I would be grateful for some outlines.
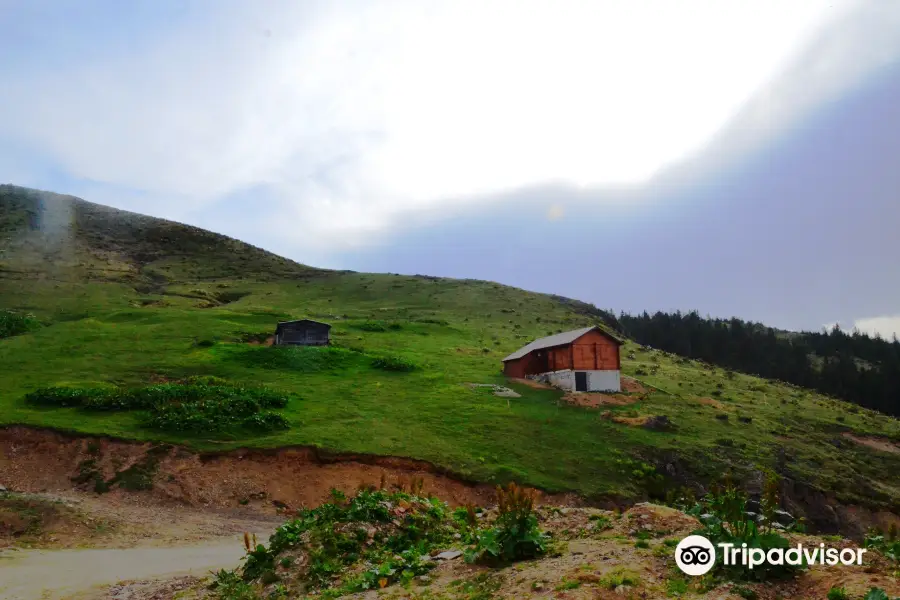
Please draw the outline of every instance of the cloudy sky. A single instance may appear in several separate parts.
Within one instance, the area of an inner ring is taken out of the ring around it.
[[[693,309],[716,316],[738,316],[792,329],[816,329],[833,322],[890,335],[900,328],[900,1],[890,0],[432,0],[131,0],[0,0],[0,181],[48,189],[220,231],[306,263],[325,267],[480,278],[579,298],[618,311]]]

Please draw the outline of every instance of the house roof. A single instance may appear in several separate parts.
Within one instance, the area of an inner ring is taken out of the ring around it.
[[[503,359],[502,362],[518,359],[535,350],[570,344],[592,330],[596,330],[614,340],[620,346],[623,342],[608,332],[597,326],[591,326],[583,328],[553,335],[535,340]]]
[[[277,325],[277,329],[284,325],[288,324],[299,323],[305,323],[303,322],[310,323],[320,325],[330,328],[332,325],[325,323],[308,319],[299,319],[295,320],[280,322]]]

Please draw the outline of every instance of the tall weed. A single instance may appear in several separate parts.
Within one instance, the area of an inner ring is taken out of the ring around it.
[[[486,529],[476,534],[475,545],[466,552],[466,561],[471,562],[510,562],[536,557],[545,553],[549,537],[538,528],[538,521],[534,511],[535,491],[517,486],[514,481],[505,488],[497,486],[497,496],[499,515],[491,528]]]

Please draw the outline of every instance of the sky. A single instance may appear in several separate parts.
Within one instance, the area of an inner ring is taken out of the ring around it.
[[[371,0],[79,0],[0,0],[0,181],[77,195],[91,201],[189,223],[230,235],[308,264],[333,268],[488,279],[532,290],[572,296],[617,311],[692,310],[718,317],[738,316],[789,329],[816,329],[834,323],[888,336],[900,332],[900,234],[900,2],[892,0],[558,0]]]

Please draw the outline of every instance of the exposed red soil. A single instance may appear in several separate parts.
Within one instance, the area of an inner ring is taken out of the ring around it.
[[[638,381],[632,378],[623,376],[621,379],[621,386],[623,391],[629,393],[645,394],[650,392],[650,390]]]
[[[523,378],[507,378],[508,382],[513,383],[520,384],[536,389],[552,390],[557,389],[551,385],[529,379]]]
[[[592,392],[577,392],[575,393],[568,393],[563,396],[563,401],[576,406],[591,408],[597,408],[603,406],[622,406],[634,403],[638,401],[638,397],[619,394],[607,394]]]
[[[267,337],[264,341],[256,340],[251,340],[245,343],[254,346],[274,346],[274,335]]]
[[[612,421],[616,423],[622,424],[635,427],[639,427],[645,425],[651,417],[647,416],[628,417],[616,416],[610,411],[604,411],[601,416],[604,419]]]
[[[711,406],[717,409],[721,410],[725,408],[722,403],[714,399],[706,397],[697,397],[697,402],[702,405]]]
[[[900,454],[900,447],[897,443],[887,439],[869,436],[860,436],[845,432],[842,436],[856,443],[879,451],[891,453]]]
[[[494,501],[495,487],[462,481],[446,471],[427,462],[403,458],[353,454],[331,454],[312,448],[285,448],[274,450],[241,450],[212,454],[195,453],[184,448],[172,447],[159,454],[158,470],[153,479],[153,490],[134,494],[115,488],[107,495],[113,498],[133,496],[206,508],[225,509],[243,506],[256,511],[273,514],[317,505],[328,499],[333,488],[350,494],[361,486],[410,487],[420,481],[423,493],[429,493],[455,506],[469,503],[484,505]],[[76,487],[72,480],[86,460],[94,460],[106,480],[146,458],[152,444],[71,435],[59,432],[15,426],[0,429],[0,485],[22,492],[63,492]],[[543,502],[561,505],[583,504],[575,494],[549,494],[543,497]],[[88,484],[80,489],[91,489]]]

